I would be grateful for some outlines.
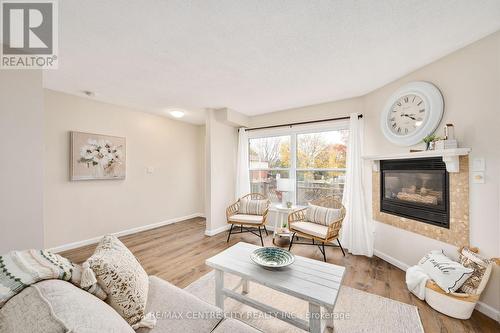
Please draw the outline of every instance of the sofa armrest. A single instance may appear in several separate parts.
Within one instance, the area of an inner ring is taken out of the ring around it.
[[[145,313],[153,312],[157,320],[156,326],[153,329],[141,328],[135,332],[139,333],[189,332],[211,332],[221,321],[225,317],[221,309],[200,299],[188,292],[173,285],[166,281],[154,276],[149,276],[149,288],[146,309]]]

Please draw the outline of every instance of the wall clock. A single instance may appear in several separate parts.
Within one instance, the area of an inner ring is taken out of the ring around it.
[[[435,131],[441,120],[444,109],[444,103],[442,95],[438,88],[430,82],[416,81],[407,84],[398,89],[388,100],[383,111],[381,119],[381,128],[386,138],[393,143],[402,146],[410,146],[421,142],[423,138]]]

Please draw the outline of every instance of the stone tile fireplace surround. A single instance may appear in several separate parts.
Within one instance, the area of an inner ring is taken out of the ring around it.
[[[377,221],[387,224],[459,247],[465,245],[469,245],[469,167],[468,150],[457,154],[453,159],[452,172],[449,172],[449,228],[442,227],[430,224],[424,222],[387,213],[381,211],[380,189],[381,185],[380,177],[379,160],[391,159],[391,157],[365,157],[365,159],[374,160],[374,169],[372,173],[372,204],[373,218]],[[415,154],[415,158],[421,157],[419,153],[406,154],[411,155]],[[433,156],[440,156],[437,152]],[[442,159],[446,161],[446,156]]]

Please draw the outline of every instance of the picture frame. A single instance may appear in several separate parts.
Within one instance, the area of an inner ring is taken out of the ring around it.
[[[126,178],[126,138],[122,137],[107,135],[75,131],[70,131],[70,181],[93,180],[122,180]]]

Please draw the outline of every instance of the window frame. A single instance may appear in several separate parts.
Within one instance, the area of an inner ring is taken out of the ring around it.
[[[312,171],[337,172],[342,172],[345,174],[347,168],[297,168],[297,139],[298,135],[326,132],[332,131],[349,130],[349,121],[335,121],[333,122],[329,122],[305,125],[300,125],[287,128],[261,129],[263,130],[248,131],[248,147],[250,147],[250,140],[284,136],[290,136],[290,168],[249,168],[250,182],[251,180],[251,172],[260,171],[288,171],[289,178],[294,179],[293,184],[293,191],[294,193],[292,202],[295,206],[297,203],[297,172]]]

